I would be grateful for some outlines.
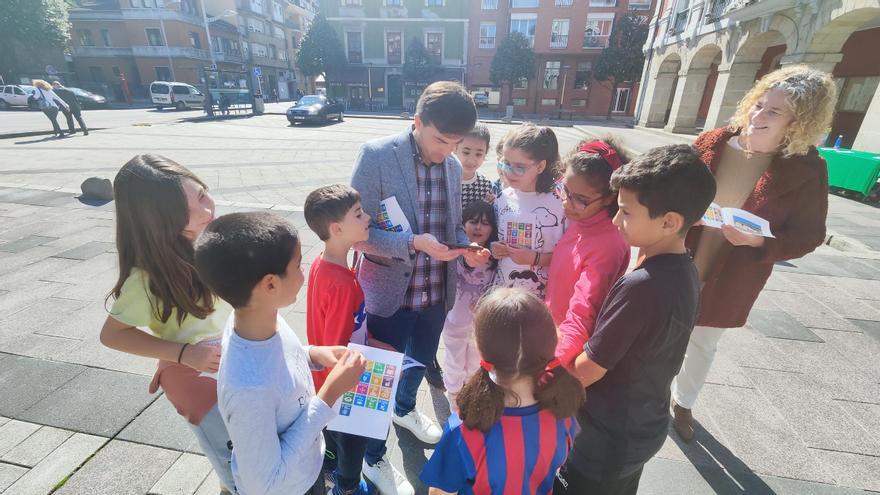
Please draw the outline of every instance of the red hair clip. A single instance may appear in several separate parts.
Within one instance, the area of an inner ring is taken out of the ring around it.
[[[481,359],[480,362],[480,367],[484,369],[485,371],[490,372],[491,372],[494,368],[492,364]]]
[[[545,368],[545,371],[550,371],[562,365],[559,359],[554,357],[554,358],[550,360],[547,364]]]
[[[616,170],[622,166],[622,162],[616,150],[603,141],[591,141],[593,142],[586,143],[578,148],[578,152],[598,153],[605,161],[611,167],[612,171]]]

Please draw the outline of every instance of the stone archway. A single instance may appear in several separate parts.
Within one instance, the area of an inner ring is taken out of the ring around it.
[[[669,119],[664,128],[667,132],[686,133],[694,133],[696,129],[696,123],[701,100],[711,71],[711,66],[722,53],[722,49],[714,43],[707,43],[695,51],[691,57],[685,72],[679,74],[680,78],[676,90]],[[694,95],[702,95],[698,99]]]
[[[647,99],[645,110],[640,119],[639,125],[647,127],[662,127],[666,124],[676,87],[678,76],[681,66],[681,57],[676,53],[671,53],[664,58],[653,75],[649,80],[645,95]]]

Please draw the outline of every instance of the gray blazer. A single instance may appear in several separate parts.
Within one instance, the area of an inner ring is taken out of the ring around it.
[[[358,278],[365,295],[367,312],[383,317],[390,317],[401,307],[411,278],[415,257],[410,255],[409,240],[412,235],[422,233],[419,222],[423,215],[418,204],[417,178],[408,129],[400,134],[381,138],[367,142],[361,148],[354,167],[350,185],[360,193],[363,210],[375,220],[381,200],[395,196],[412,229],[413,233],[385,231],[379,228],[373,222],[368,241],[355,244],[355,249],[363,254],[358,266]],[[451,155],[443,163],[447,185],[447,228],[441,242],[469,243],[461,222],[461,165],[455,157]],[[446,304],[448,312],[455,300],[455,263],[446,263]]]

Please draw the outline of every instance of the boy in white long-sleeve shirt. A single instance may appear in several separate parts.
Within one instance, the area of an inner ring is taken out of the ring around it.
[[[324,484],[320,473],[325,447],[321,431],[335,415],[331,407],[341,395],[357,383],[366,363],[364,357],[341,346],[302,346],[296,335],[278,314],[278,309],[292,304],[304,282],[301,248],[295,228],[282,218],[265,212],[227,214],[211,223],[196,243],[195,261],[200,276],[211,289],[236,309],[224,334],[218,384],[218,405],[233,444],[232,467],[237,492],[242,495],[301,494],[322,491]],[[310,369],[333,368],[321,390],[315,393]]]

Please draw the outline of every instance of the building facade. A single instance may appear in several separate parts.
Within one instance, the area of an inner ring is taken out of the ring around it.
[[[423,44],[440,68],[437,79],[465,81],[468,40],[468,20],[466,15],[468,0],[322,0],[320,10],[337,32],[347,57],[348,65],[341,74],[330,80],[329,94],[345,100],[349,108],[406,109],[411,111],[425,83],[406,80],[403,69],[408,46],[417,40]]]
[[[880,0],[852,0],[841,2],[821,2],[805,0],[662,0],[655,10],[646,47],[647,56],[642,79],[646,84],[637,106],[637,121],[640,126],[663,128],[668,131],[692,133],[725,125],[733,114],[739,101],[758,79],[768,72],[783,65],[803,63],[831,73],[838,85],[839,97],[836,115],[829,133],[832,142],[836,136],[843,135],[843,146],[880,153],[880,49]]]
[[[535,73],[533,78],[521,81],[513,88],[512,102],[516,112],[543,115],[594,116],[606,115],[612,105],[612,115],[632,115],[638,83],[622,84],[613,95],[610,84],[596,81],[592,77],[593,67],[607,44],[616,19],[630,11],[646,17],[652,12],[653,0],[474,0],[469,6],[468,86],[471,91],[488,93],[490,107],[502,108],[508,104],[506,89],[492,84],[490,77],[490,69],[496,50],[511,32],[518,30],[530,40],[535,53]]]
[[[288,99],[297,87],[292,59],[296,43],[316,10],[312,2],[304,0],[124,0],[80,0],[78,6],[70,10],[72,65],[78,84],[122,100],[122,77],[126,80],[134,98],[148,98],[148,85],[155,80],[178,81],[204,88],[204,70],[213,66],[222,71],[252,73],[255,66],[264,68],[262,78],[253,80],[255,89],[261,86],[265,95]]]

